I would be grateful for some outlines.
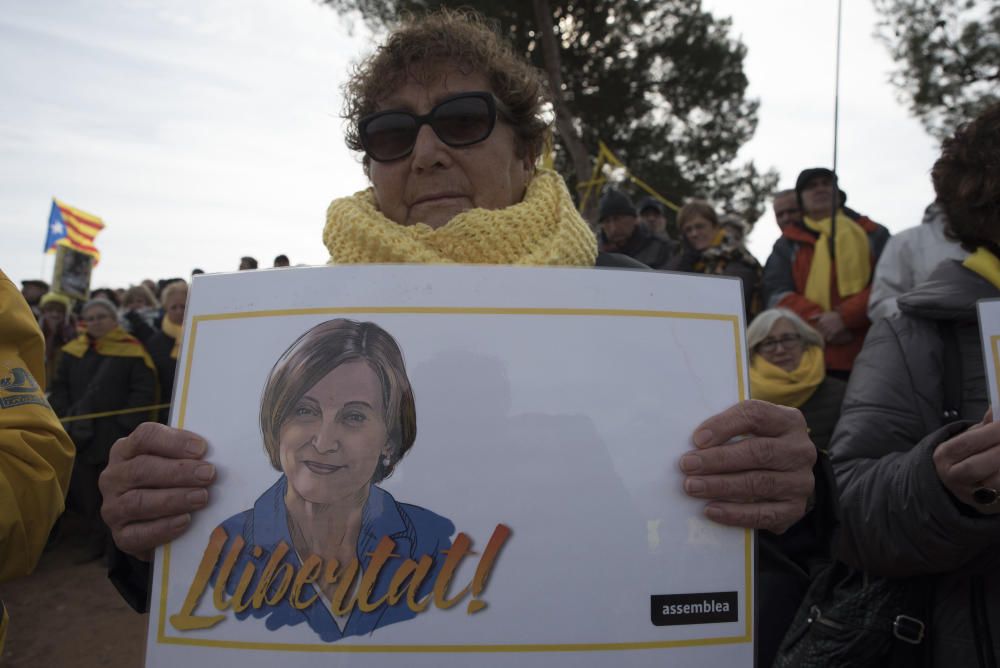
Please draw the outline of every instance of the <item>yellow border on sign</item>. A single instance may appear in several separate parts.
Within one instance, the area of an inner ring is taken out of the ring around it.
[[[165,627],[171,544],[164,545],[159,617],[156,643],[217,648],[311,652],[368,653],[502,653],[631,650],[737,644],[752,642],[753,605],[752,531],[747,528],[744,532],[744,565],[745,635],[738,636],[661,641],[604,643],[452,645],[351,645],[336,643],[312,644],[229,641],[166,636]],[[601,316],[706,320],[731,323],[736,357],[739,401],[747,399],[744,377],[740,363],[744,354],[738,317],[734,315],[645,310],[451,307],[346,307],[273,310],[196,316],[192,320],[190,342],[185,351],[185,371],[178,415],[178,428],[184,428],[191,369],[199,324],[203,322],[281,316],[312,315],[382,314]]]
[[[1000,397],[1000,346],[998,346],[998,342],[1000,342],[1000,335],[995,335],[990,338],[990,342],[992,353],[994,369],[994,381],[996,384],[996,395],[994,396]]]

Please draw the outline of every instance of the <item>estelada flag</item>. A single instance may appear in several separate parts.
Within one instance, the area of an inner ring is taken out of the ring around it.
[[[48,223],[48,228],[45,246],[45,253],[55,252],[56,245],[65,245],[84,253],[94,256],[96,265],[100,258],[100,254],[95,245],[95,236],[106,226],[101,218],[72,207],[53,198],[52,206]]]

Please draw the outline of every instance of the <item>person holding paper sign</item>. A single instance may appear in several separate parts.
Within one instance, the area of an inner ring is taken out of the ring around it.
[[[535,165],[550,131],[543,77],[480,16],[470,13],[445,10],[411,20],[390,34],[382,48],[358,67],[345,89],[349,147],[364,151],[363,167],[373,187],[330,204],[323,236],[333,263],[463,263],[646,268],[629,258],[598,253],[595,235],[580,216],[559,174]],[[706,502],[706,516],[723,524],[782,532],[803,516],[813,485],[814,448],[798,410],[748,400],[702,422],[693,436],[694,449],[680,459],[687,493]],[[208,446],[197,435],[150,424],[118,444],[103,478],[106,502],[104,510],[121,550],[147,560],[155,547],[178,537],[190,523],[190,514],[208,503],[208,489],[215,474],[212,465],[202,460]],[[143,572],[128,561],[111,565],[116,581],[141,607],[146,588]]]
[[[1000,651],[1000,427],[988,410],[988,394],[976,301],[1000,297],[1000,106],[996,103],[944,143],[942,154],[933,167],[932,177],[938,200],[947,215],[948,234],[957,238],[972,255],[966,260],[945,260],[926,282],[898,299],[900,315],[875,323],[855,364],[841,418],[830,446],[840,492],[840,506],[843,517],[841,555],[846,562],[877,576],[923,578],[913,586],[928,586],[933,608],[926,617],[934,666],[994,666]]]
[[[407,559],[416,562],[427,555],[434,563],[415,599],[430,594],[455,528],[450,521],[426,509],[399,502],[376,484],[389,476],[415,442],[417,425],[414,400],[400,349],[391,335],[375,323],[338,319],[319,324],[302,335],[285,351],[268,376],[261,399],[260,424],[265,450],[272,466],[284,475],[258,498],[253,508],[229,518],[221,526],[227,538],[218,558],[235,550],[239,557],[223,578],[228,593],[242,599],[239,574],[251,565],[254,575],[245,592],[267,587],[265,573],[276,564],[295,573],[334,566],[342,573],[356,573],[358,580],[371,579],[370,601],[385,600],[393,576]],[[365,611],[338,582],[355,580],[343,575],[336,581],[306,583],[297,595],[281,596],[274,604],[252,605],[235,616],[266,617],[268,629],[305,622],[325,641],[335,641],[347,636],[368,634],[378,628],[415,617],[405,598],[391,605],[386,602]],[[392,558],[376,565],[376,546],[386,537],[393,541]]]

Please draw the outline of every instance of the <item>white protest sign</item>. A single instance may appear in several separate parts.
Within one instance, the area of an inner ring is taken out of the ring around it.
[[[993,417],[995,421],[1000,419],[1000,414],[998,410],[1000,398],[1000,358],[1000,299],[979,300],[977,307],[984,355],[983,359],[987,374],[990,400],[990,404],[993,409]]]
[[[344,266],[200,276],[192,285],[173,401],[172,424],[204,435],[218,473],[209,506],[198,513],[182,538],[156,552],[146,666],[430,666],[752,666],[754,533],[707,522],[702,503],[683,494],[678,462],[699,422],[748,396],[740,282],[694,275],[622,270],[420,266]]]

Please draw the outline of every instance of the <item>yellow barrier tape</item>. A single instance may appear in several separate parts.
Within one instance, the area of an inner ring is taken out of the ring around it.
[[[672,202],[661,195],[645,182],[632,174],[630,170],[614,155],[603,141],[599,140],[599,156],[604,158],[604,160],[612,164],[625,170],[627,178],[650,195],[676,212],[680,210],[680,206]]]
[[[118,415],[129,414],[143,412],[150,412],[169,407],[170,403],[160,404],[103,412],[60,418],[60,422],[64,423],[88,419],[93,419]]]

